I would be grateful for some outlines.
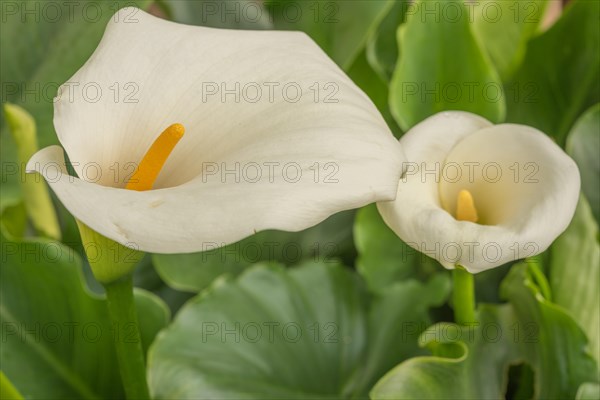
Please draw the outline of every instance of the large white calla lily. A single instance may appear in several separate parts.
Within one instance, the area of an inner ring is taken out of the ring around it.
[[[460,265],[473,274],[515,260],[535,255],[545,250],[559,234],[565,230],[573,216],[579,194],[580,182],[579,172],[574,161],[543,133],[531,127],[513,124],[494,125],[479,116],[464,112],[442,112],[423,121],[404,135],[400,141],[409,160],[395,200],[378,203],[378,208],[385,222],[410,246],[436,259],[448,269]]]
[[[404,154],[372,102],[325,54],[309,37],[300,32],[234,31],[182,25],[163,20],[133,8],[121,9],[111,20],[99,46],[83,67],[60,88],[55,107],[54,123],[58,136],[79,178],[68,176],[62,148],[56,145],[39,151],[28,163],[27,170],[41,172],[64,205],[77,219],[108,238],[150,252],[172,253],[201,251],[206,243],[227,244],[264,229],[296,231],[312,226],[336,212],[395,197]],[[124,190],[133,170],[162,131],[173,123],[185,126],[185,134],[166,161],[151,191]]]

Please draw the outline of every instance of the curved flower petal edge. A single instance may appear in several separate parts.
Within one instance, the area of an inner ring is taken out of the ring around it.
[[[509,124],[492,125],[489,121],[470,113],[456,111],[439,113],[423,121],[404,135],[400,142],[409,159],[394,201],[378,202],[378,208],[384,220],[398,236],[412,247],[436,259],[447,268],[451,269],[460,264],[472,273],[483,271],[517,259],[533,256],[547,249],[556,237],[565,230],[574,215],[580,188],[579,170],[573,160],[545,134],[528,126]],[[465,206],[475,208],[465,215],[473,215],[477,222],[469,222],[457,217]]]
[[[402,150],[371,101],[324,53],[307,35],[298,32],[236,31],[182,25],[159,19],[134,8],[120,10],[111,20],[97,49],[83,67],[61,87],[55,102],[54,124],[59,138],[79,178],[67,176],[62,148],[50,147],[37,152],[28,163],[27,170],[40,172],[67,208],[80,221],[106,237],[139,250],[162,253],[192,252],[237,241],[262,229],[298,231],[319,223],[332,213],[395,197],[403,160]],[[186,133],[167,160],[152,190],[141,192],[123,189],[145,152],[164,128],[174,123],[185,125]]]

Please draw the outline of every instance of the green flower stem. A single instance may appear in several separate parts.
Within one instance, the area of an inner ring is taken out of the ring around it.
[[[136,310],[134,301],[133,290],[132,273],[117,280],[104,284],[107,300],[109,313],[115,332],[114,340],[120,372],[127,398],[132,399],[150,399],[146,378],[146,371]]]
[[[97,281],[103,284],[108,284],[132,273],[136,266],[143,257],[144,254],[132,248],[126,247],[104,236],[90,228],[81,221],[76,220],[84,248],[92,271]]]
[[[475,302],[474,279],[473,275],[460,266],[458,264],[453,271],[453,304],[456,323],[463,325],[472,324],[475,320]]]
[[[82,222],[77,220],[78,227],[87,258],[94,276],[105,288],[109,314],[115,333],[114,340],[122,382],[128,399],[150,399],[146,379],[146,371],[134,299],[132,275],[134,269],[143,256],[143,253],[125,246],[110,239],[93,230]]]

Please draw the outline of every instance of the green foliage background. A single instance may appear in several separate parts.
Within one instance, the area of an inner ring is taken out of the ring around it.
[[[550,7],[548,1],[480,1],[474,5],[458,1],[409,3],[401,0],[303,1],[269,0],[264,2],[236,1],[80,1],[78,11],[90,3],[101,12],[92,20],[80,12],[71,13],[63,2],[52,2],[73,20],[14,16],[10,4],[31,9],[45,5],[38,1],[3,2],[0,41],[1,102],[18,104],[34,117],[39,147],[58,143],[52,122],[52,91],[69,78],[93,52],[108,20],[119,7],[135,4],[160,16],[182,23],[234,29],[292,29],[307,32],[372,99],[397,137],[425,118],[442,110],[467,110],[494,121],[529,124],[547,133],[575,159],[582,173],[582,194],[574,220],[547,252],[537,257],[476,275],[479,326],[459,328],[452,321],[449,274],[434,260],[411,251],[382,221],[374,206],[335,215],[319,225],[298,233],[264,231],[221,250],[187,255],[147,255],[135,272],[136,296],[151,392],[155,398],[377,398],[598,398],[600,346],[600,250],[598,228],[600,213],[600,3],[595,0],[576,0],[567,5],[559,19],[549,27],[542,24]],[[109,324],[102,290],[91,276],[73,218],[53,197],[61,228],[62,243],[48,239],[27,220],[31,202],[22,188],[23,173],[6,116],[2,114],[0,138],[2,165],[0,204],[2,252],[0,288],[2,335],[0,355],[0,394],[2,398],[118,398],[124,396],[111,340],[125,340],[127,332]],[[453,97],[444,91],[450,84],[465,88],[473,83],[497,89],[495,94]],[[245,248],[277,242],[276,255],[248,259]],[[423,7],[463,10],[453,21],[422,13]],[[249,4],[257,5],[261,17],[248,20],[241,12]],[[238,7],[240,17],[220,14],[224,7]],[[302,250],[292,256],[283,250],[288,244]],[[296,19],[284,13],[292,8],[300,13]],[[421,97],[422,88],[433,89],[433,94]],[[264,337],[253,341],[258,328]]]

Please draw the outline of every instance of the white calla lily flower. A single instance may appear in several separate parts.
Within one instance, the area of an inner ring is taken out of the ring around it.
[[[531,127],[513,124],[494,125],[481,117],[466,112],[450,111],[434,115],[414,127],[401,138],[400,142],[409,160],[399,186],[396,200],[378,203],[378,208],[384,220],[399,237],[412,247],[436,259],[447,268],[452,269],[459,265],[474,274],[514,260],[536,255],[548,248],[557,236],[566,229],[573,216],[579,195],[580,183],[579,171],[574,161],[545,134]]]
[[[204,250],[206,244],[228,244],[265,229],[298,231],[319,223],[332,213],[395,197],[403,160],[401,148],[372,102],[305,33],[296,32],[224,30],[176,24],[150,15],[140,10],[126,7],[113,16],[99,45],[85,65],[59,90],[55,105],[54,123],[60,141],[78,177],[68,176],[62,147],[52,146],[35,153],[26,169],[41,173],[68,210],[79,220],[97,232],[120,243],[148,252],[179,253]],[[153,178],[137,189],[129,179],[134,170],[145,163]]]

